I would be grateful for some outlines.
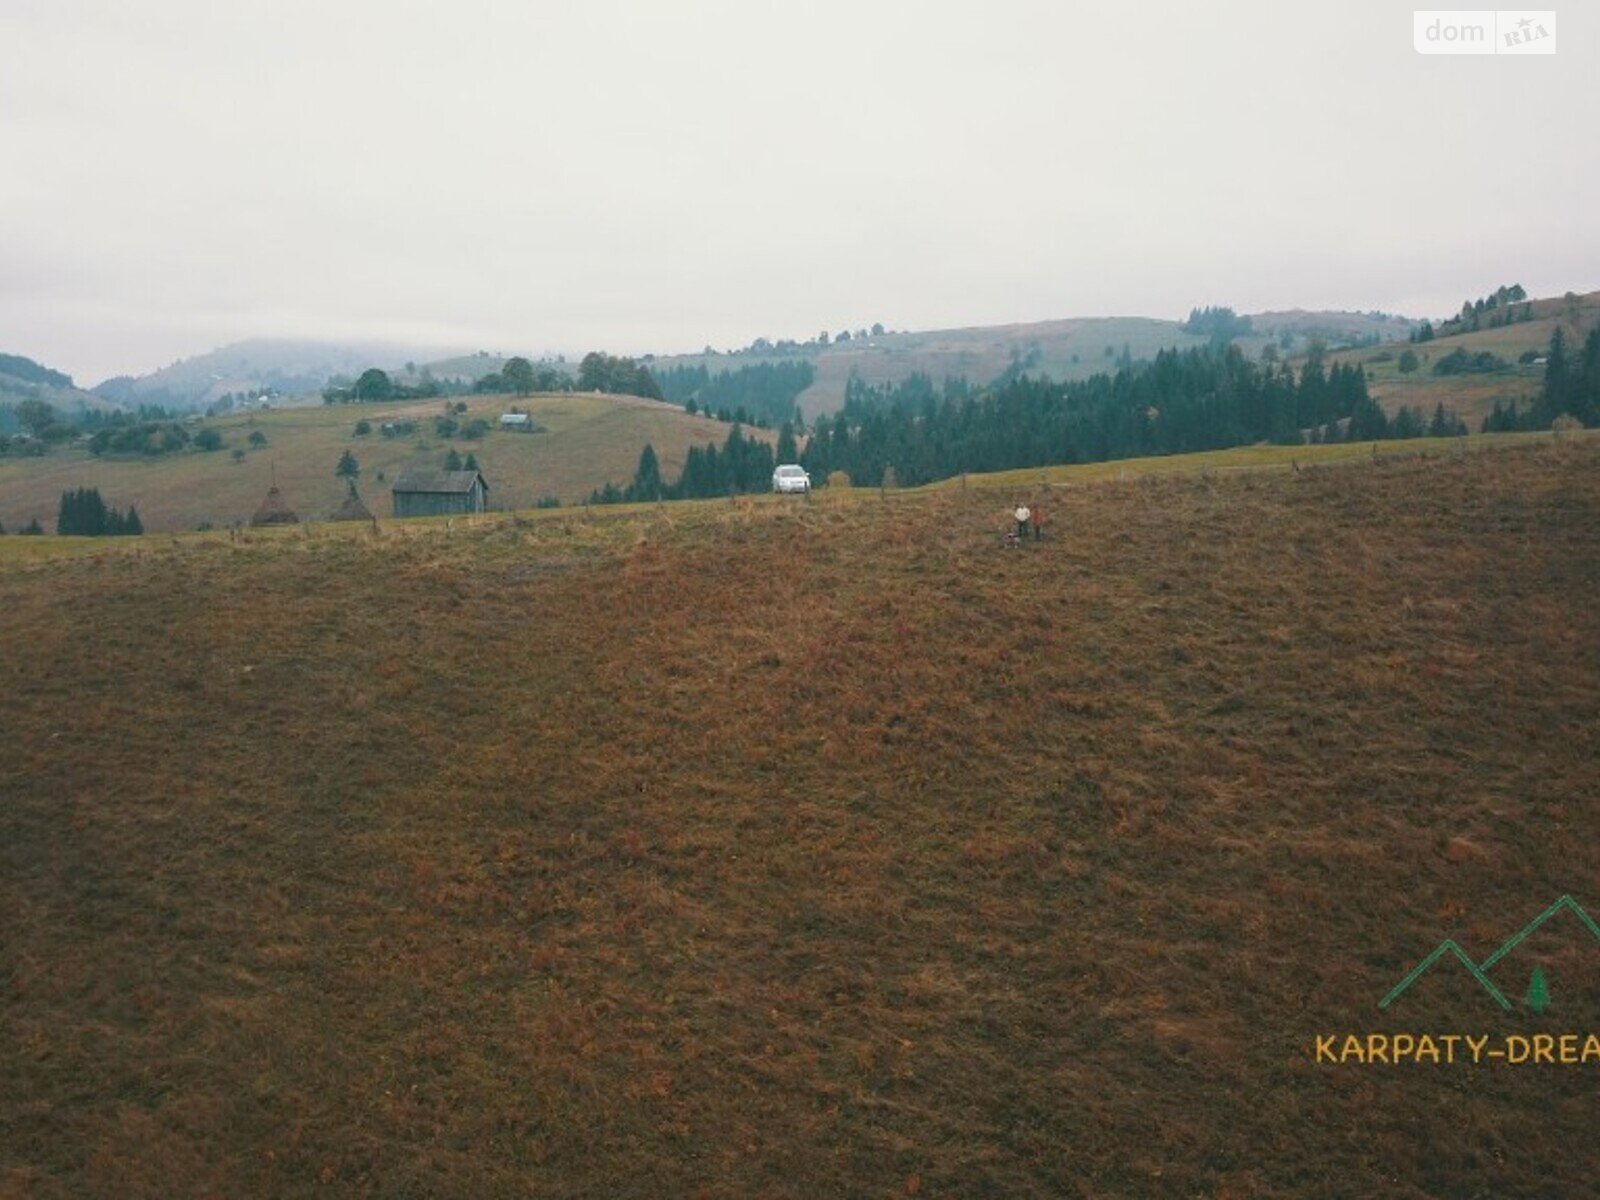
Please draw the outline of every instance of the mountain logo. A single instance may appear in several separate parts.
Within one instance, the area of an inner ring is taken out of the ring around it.
[[[1503,1011],[1512,1011],[1513,1004],[1488,976],[1488,972],[1529,936],[1563,910],[1570,910],[1599,946],[1600,927],[1570,895],[1564,895],[1502,944],[1480,963],[1474,962],[1454,940],[1445,939],[1404,977],[1378,1002],[1379,1009],[1386,1009],[1441,959],[1450,956],[1460,962],[1472,977]],[[1549,986],[1543,967],[1534,969],[1525,1003],[1536,1013],[1542,1013],[1549,1001]]]

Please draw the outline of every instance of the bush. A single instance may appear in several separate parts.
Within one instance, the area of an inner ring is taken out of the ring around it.
[[[207,452],[214,451],[222,447],[223,441],[219,432],[213,428],[203,428],[193,438],[196,449]]]
[[[546,494],[539,497],[535,504],[535,508],[540,509],[553,509],[561,507],[560,498],[552,494]]]
[[[831,488],[849,489],[852,485],[851,479],[846,471],[836,470],[826,476],[826,485]]]
[[[1474,354],[1463,348],[1457,348],[1437,361],[1432,368],[1434,374],[1444,376],[1475,373],[1489,373],[1506,369],[1510,365],[1492,353],[1485,351]]]
[[[105,453],[159,455],[176,452],[189,444],[189,433],[176,423],[140,422],[99,429],[90,437],[89,451],[97,456]]]

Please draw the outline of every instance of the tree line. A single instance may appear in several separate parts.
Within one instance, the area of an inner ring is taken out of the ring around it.
[[[1459,313],[1441,322],[1437,328],[1429,321],[1424,321],[1410,332],[1409,340],[1415,343],[1427,342],[1437,337],[1476,331],[1482,328],[1494,328],[1520,321],[1533,320],[1532,305],[1522,284],[1501,285],[1487,296],[1465,301]]]
[[[795,417],[797,397],[814,383],[816,369],[811,362],[787,360],[743,366],[737,369],[712,372],[704,365],[668,367],[657,372],[662,397],[671,402],[682,405],[690,412],[703,411],[722,420],[766,427],[776,426]]]
[[[715,443],[690,448],[678,480],[668,483],[662,476],[658,457],[651,443],[644,446],[633,479],[623,488],[609,482],[591,494],[589,503],[604,504],[706,498],[770,491],[771,477],[778,461],[794,462],[794,431],[786,423],[780,434],[778,453],[764,439],[748,436],[738,424],[731,429],[720,449]],[[785,448],[790,457],[783,458]]]
[[[1581,347],[1574,352],[1563,329],[1558,325],[1551,336],[1540,393],[1528,407],[1520,409],[1515,400],[1503,405],[1498,399],[1481,426],[1485,432],[1506,432],[1549,429],[1559,417],[1571,417],[1589,428],[1600,427],[1600,325],[1590,330]]]
[[[80,488],[62,493],[57,521],[57,534],[63,536],[135,536],[145,532],[135,507],[130,504],[126,514],[106,505],[97,488]]]
[[[977,390],[961,377],[948,378],[937,388],[926,375],[914,375],[899,384],[874,386],[852,378],[840,412],[818,422],[804,451],[796,454],[796,429],[787,423],[781,428],[776,449],[734,427],[723,446],[693,447],[677,481],[665,480],[654,448],[646,445],[633,479],[625,487],[609,483],[590,497],[596,503],[707,497],[768,490],[777,463],[799,461],[818,482],[839,471],[856,484],[916,486],[958,474],[1220,449],[1266,441],[1285,445],[1466,434],[1466,425],[1441,404],[1429,415],[1410,407],[1388,416],[1368,392],[1364,370],[1356,364],[1327,365],[1315,354],[1298,374],[1286,364],[1251,362],[1235,346],[1162,351],[1153,359],[1085,380],[1061,382],[1025,377]]]
[[[1232,307],[1225,306],[1193,307],[1186,321],[1180,323],[1180,328],[1187,333],[1205,336],[1215,341],[1225,342],[1239,337],[1246,336],[1253,332],[1253,324],[1250,318],[1239,316]]]
[[[351,384],[332,382],[321,392],[324,404],[372,403],[459,395],[469,391],[481,394],[510,394],[525,396],[538,392],[594,391],[662,399],[660,389],[648,368],[633,358],[592,352],[582,359],[576,379],[550,362],[536,364],[518,355],[507,360],[500,370],[486,373],[470,384],[455,380],[440,381],[424,368],[415,384],[400,383],[379,367],[368,368]]]
[[[877,485],[891,466],[900,485],[913,486],[963,473],[1218,449],[1264,441],[1295,445],[1306,441],[1367,440],[1389,435],[1389,420],[1368,393],[1361,367],[1336,363],[1329,369],[1314,355],[1297,377],[1290,366],[1251,362],[1235,346],[1186,349],[1162,351],[1152,360],[1079,381],[1058,382],[1026,376],[973,396],[952,383],[937,397],[923,380],[889,389],[851,388],[844,407],[830,420],[820,421],[800,460],[816,479],[842,469],[856,484]]]

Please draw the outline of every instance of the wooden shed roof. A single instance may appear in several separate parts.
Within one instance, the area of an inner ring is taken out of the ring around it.
[[[418,494],[460,494],[470,492],[475,483],[481,482],[485,492],[490,489],[479,471],[413,471],[408,471],[395,481],[391,490],[395,493]]]

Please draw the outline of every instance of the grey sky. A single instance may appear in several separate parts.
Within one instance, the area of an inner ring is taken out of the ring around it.
[[[32,355],[89,383],[252,336],[360,337],[527,351],[671,352],[871,324],[922,328],[1095,315],[1180,315],[1193,305],[1371,308],[1439,315],[1500,283],[1520,281],[1536,294],[1600,288],[1600,159],[1587,132],[1596,62],[1595,5],[1561,7],[1555,57],[1419,57],[1411,47],[1411,6],[1385,2],[1035,3],[488,2],[408,3],[403,0],[0,0],[0,350]]]

